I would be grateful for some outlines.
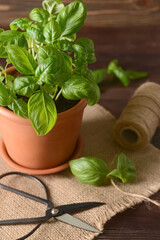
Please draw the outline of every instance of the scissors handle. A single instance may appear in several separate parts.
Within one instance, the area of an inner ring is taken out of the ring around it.
[[[12,192],[18,195],[20,195],[29,199],[31,199],[37,202],[39,202],[48,206],[48,208],[53,208],[53,203],[49,200],[44,199],[40,197],[27,193],[23,191],[21,191],[17,189],[10,187],[9,187],[5,185],[0,183],[0,188],[1,188],[8,191]]]
[[[24,224],[38,223],[42,223],[47,221],[52,217],[44,216],[43,217],[29,218],[16,219],[0,220],[0,226],[9,225]]]

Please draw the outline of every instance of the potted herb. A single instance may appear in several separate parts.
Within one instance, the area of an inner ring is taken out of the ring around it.
[[[3,141],[3,149],[6,148],[6,158],[12,166],[16,166],[20,170],[31,173],[33,168],[38,173],[49,173],[55,171],[55,167],[62,165],[58,170],[62,169],[66,166],[65,162],[69,160],[78,148],[77,143],[79,136],[80,129],[83,111],[86,104],[93,105],[98,102],[100,95],[99,87],[94,79],[91,70],[87,68],[88,63],[95,63],[94,45],[91,39],[85,38],[76,38],[76,34],[83,25],[86,18],[86,6],[84,2],[80,0],[75,1],[66,6],[59,0],[44,0],[42,3],[43,8],[36,8],[31,11],[28,18],[19,18],[10,23],[10,30],[5,31],[0,28],[0,58],[6,58],[6,65],[4,69],[1,65],[0,86],[0,130]],[[14,66],[8,68],[9,63]]]

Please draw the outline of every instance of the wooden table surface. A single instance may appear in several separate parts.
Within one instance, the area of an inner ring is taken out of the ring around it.
[[[106,67],[110,60],[117,58],[119,62],[125,69],[129,69],[143,71],[147,71],[149,75],[148,79],[143,80],[133,81],[129,87],[125,88],[119,83],[109,84],[107,80],[100,84],[101,92],[101,97],[99,103],[116,116],[118,117],[136,88],[145,81],[149,81],[160,82],[160,1],[156,0],[86,0],[88,8],[88,14],[86,23],[84,28],[80,31],[79,36],[88,37],[92,38],[95,43],[97,62],[91,66],[93,69]],[[96,240],[104,239],[113,240],[160,240],[160,209],[152,205],[142,203],[122,213],[118,214],[106,223],[103,234],[99,235]],[[32,8],[41,6],[41,0],[30,0],[26,1],[18,0],[0,0],[0,27],[8,28],[8,23],[12,20],[19,17],[26,16]],[[160,129],[157,129],[156,133],[152,140],[154,145],[160,148]],[[160,201],[160,191],[152,197]],[[64,0],[65,3],[72,2],[69,0]]]

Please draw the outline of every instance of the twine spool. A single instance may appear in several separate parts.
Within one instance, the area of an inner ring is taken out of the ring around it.
[[[160,85],[152,82],[148,82],[143,84],[137,89],[125,108],[124,109],[120,117],[117,121],[114,127],[113,132],[114,139],[123,147],[130,150],[135,150],[140,149],[147,145],[150,141],[155,132],[155,131],[159,124],[160,120]]]

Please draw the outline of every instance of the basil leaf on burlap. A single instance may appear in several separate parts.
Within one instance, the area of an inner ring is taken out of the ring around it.
[[[134,164],[132,160],[127,156],[123,153],[121,153],[118,157],[118,159],[117,168],[112,170],[107,176],[113,178],[113,179],[122,181],[123,183],[127,183],[131,182],[135,179],[136,175],[136,169]]]
[[[75,160],[71,160],[69,163],[72,174],[80,181],[84,183],[97,186],[102,184],[106,178],[107,174],[109,173],[108,168],[105,162],[102,160],[98,158],[94,157],[82,157],[80,158]]]

